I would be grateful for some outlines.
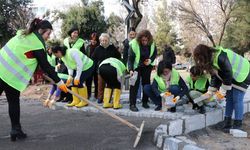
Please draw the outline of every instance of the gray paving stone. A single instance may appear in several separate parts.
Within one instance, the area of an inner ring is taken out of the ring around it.
[[[187,144],[189,145],[185,145],[183,149],[184,150],[206,150],[204,149],[203,149],[191,144]]]
[[[244,113],[243,111],[244,114],[248,112],[248,103],[244,103]]]
[[[170,138],[166,138],[164,142],[163,150],[178,150],[182,148],[180,147],[184,147],[182,146],[186,144],[182,141],[178,139],[171,137]]]
[[[205,127],[205,115],[201,114],[197,115],[194,115],[189,117],[185,119],[184,124],[185,122],[185,133],[188,133],[195,130],[201,129]]]
[[[157,143],[156,141],[157,144],[156,145],[158,148],[162,148],[163,146],[164,141],[166,138],[167,136],[168,138],[168,135],[164,133],[160,133],[157,138]]]
[[[223,119],[223,113],[221,109],[216,109],[216,110],[209,112],[208,112],[205,114],[206,118],[206,126],[208,126],[216,124],[222,121]]]
[[[169,124],[168,129],[168,133],[170,136],[181,135],[183,132],[183,120],[179,119],[178,120],[170,121]]]
[[[185,136],[176,136],[176,138],[181,140],[185,142],[186,143],[194,145],[196,145],[196,142],[193,141],[189,139]]]

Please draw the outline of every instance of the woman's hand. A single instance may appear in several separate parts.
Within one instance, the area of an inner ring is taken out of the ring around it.
[[[150,59],[146,59],[143,63],[145,64],[143,65],[149,66],[151,64],[151,60]]]

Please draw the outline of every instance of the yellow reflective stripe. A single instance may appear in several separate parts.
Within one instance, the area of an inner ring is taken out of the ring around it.
[[[19,73],[10,65],[9,66],[8,62],[6,62],[2,56],[1,54],[0,57],[0,63],[4,64],[2,65],[5,66],[5,70],[6,69],[19,79],[19,80],[25,84],[28,84],[29,80],[25,79],[25,77],[24,77]]]
[[[13,52],[11,51],[7,45],[6,44],[3,48],[4,51],[5,49],[5,51],[12,60],[20,67],[27,73],[28,73],[30,77],[31,75],[32,77],[33,73],[29,68],[28,69],[26,65],[21,62],[19,58],[15,56]]]

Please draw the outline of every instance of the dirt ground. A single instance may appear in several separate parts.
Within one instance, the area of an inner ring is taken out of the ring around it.
[[[250,123],[250,113],[247,114],[246,113],[244,117],[243,130],[247,132],[248,132],[248,138],[238,138],[234,137],[231,135],[223,132],[219,129],[222,124],[222,123],[209,127],[208,127],[205,129],[195,131],[187,135],[188,138],[194,141],[201,147],[211,150],[249,150],[250,148]]]

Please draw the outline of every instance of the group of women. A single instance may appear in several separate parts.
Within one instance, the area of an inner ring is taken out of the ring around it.
[[[205,94],[211,97],[218,91],[227,99],[224,125],[223,129],[227,131],[231,128],[241,128],[243,117],[243,98],[250,81],[249,68],[249,61],[231,50],[220,47],[215,48],[200,44],[194,49],[193,54],[195,62],[195,66],[190,69],[191,73],[187,80],[190,91],[178,71],[173,68],[171,63],[163,60],[158,64],[157,73],[151,85],[150,78],[155,59],[157,55],[157,49],[152,36],[148,30],[141,30],[136,37],[129,42],[128,56],[127,63],[121,61],[121,55],[117,49],[109,42],[109,35],[104,33],[99,36],[100,45],[96,34],[91,34],[91,43],[85,51],[84,41],[79,36],[79,31],[76,27],[69,31],[69,37],[64,40],[64,46],[57,45],[51,48],[52,54],[61,60],[67,68],[68,72],[66,77],[61,75],[51,66],[51,59],[49,63],[46,51],[45,41],[49,38],[52,28],[51,24],[46,20],[34,19],[27,30],[18,31],[16,35],[11,39],[7,43],[0,51],[0,66],[2,72],[0,74],[0,94],[4,91],[6,95],[9,106],[9,114],[11,122],[11,140],[22,139],[28,137],[22,130],[20,120],[20,94],[27,86],[35,70],[38,65],[53,79],[60,90],[67,93],[67,88],[71,87],[72,91],[86,98],[90,97],[93,77],[98,90],[95,90],[95,96],[97,99],[98,103],[103,103],[103,108],[111,108],[118,109],[122,107],[120,103],[121,88],[122,78],[127,71],[131,77],[137,74],[135,84],[130,85],[129,98],[131,111],[138,111],[136,104],[136,97],[140,83],[141,82],[143,89],[142,105],[145,109],[149,108],[148,102],[149,98],[154,102],[156,106],[155,110],[160,110],[162,106],[162,99],[165,95],[161,93],[169,92],[174,96],[173,101],[179,102],[187,94],[192,100],[198,92],[199,96]],[[73,101],[66,106],[71,107],[76,107],[80,108],[89,105],[84,101],[80,101],[77,97],[73,96]],[[204,108],[200,102],[195,106],[199,108],[201,113],[204,113]],[[235,110],[235,118],[232,125],[232,114]],[[175,112],[177,107],[173,106],[170,111]],[[211,81],[206,75],[204,74],[210,74]],[[47,100],[46,105],[53,102]],[[113,92],[113,104],[111,100]]]

